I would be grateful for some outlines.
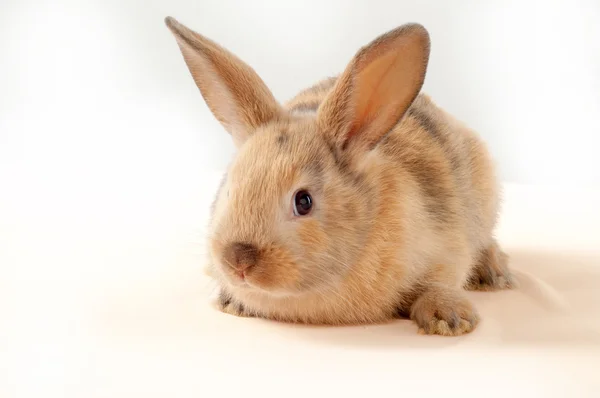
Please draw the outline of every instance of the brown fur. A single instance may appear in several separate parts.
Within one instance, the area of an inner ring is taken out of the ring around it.
[[[225,313],[315,324],[355,324],[385,321],[402,314],[410,316],[424,333],[456,335],[472,331],[478,323],[478,313],[464,295],[464,288],[485,290],[512,287],[512,280],[503,254],[493,237],[499,205],[499,195],[494,168],[484,144],[475,133],[434,104],[428,96],[419,93],[424,80],[429,54],[429,36],[424,28],[413,23],[384,34],[360,50],[339,78],[329,78],[303,91],[281,108],[253,69],[216,44],[186,28],[171,18],[167,18],[193,77],[213,113],[233,136],[238,150],[214,202],[209,239],[210,274],[221,284],[220,307]],[[300,189],[309,190],[315,202],[309,216],[297,217],[292,211],[294,193]],[[240,267],[244,269],[245,279],[239,277]]]
[[[508,268],[508,255],[502,251],[494,240],[489,247],[481,251],[472,273],[465,287],[469,290],[477,290],[492,291],[515,287],[516,283],[511,274]]]
[[[332,88],[338,77],[332,77],[322,81],[311,87],[302,91],[286,104],[286,108],[292,113],[311,112],[316,112],[323,99]]]

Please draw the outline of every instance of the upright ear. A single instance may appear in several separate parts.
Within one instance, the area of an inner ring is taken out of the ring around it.
[[[236,145],[241,145],[252,133],[256,128],[276,118],[282,112],[280,106],[262,80],[253,69],[228,51],[212,41],[189,29],[171,17],[166,17],[165,23],[174,35],[193,78],[208,106],[215,116],[232,136]]]
[[[358,52],[338,80],[332,91],[320,107],[318,113],[318,120],[324,132],[336,147],[343,149],[349,146],[367,149],[376,145],[402,117],[418,94],[423,84],[428,63],[430,42],[428,32],[420,24],[407,24],[380,36]]]

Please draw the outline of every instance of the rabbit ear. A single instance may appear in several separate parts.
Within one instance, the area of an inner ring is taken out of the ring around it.
[[[232,136],[236,145],[241,145],[253,132],[256,128],[278,117],[281,112],[281,108],[270,91],[253,69],[228,51],[212,41],[189,29],[171,17],[166,17],[165,23],[174,35],[193,78],[208,106],[215,116]]]
[[[379,37],[361,49],[351,61],[318,111],[318,119],[323,131],[334,145],[342,149],[356,145],[364,149],[372,148],[385,136],[402,117],[418,94],[423,84],[428,63],[430,42],[428,32],[420,24],[406,24]]]

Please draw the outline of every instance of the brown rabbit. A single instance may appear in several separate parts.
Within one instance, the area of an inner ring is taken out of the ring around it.
[[[165,22],[175,37],[192,76],[212,112],[232,136],[238,153],[229,167],[213,205],[209,237],[209,270],[220,285],[219,305],[224,312],[291,322],[318,324],[359,324],[381,322],[406,314],[417,323],[420,331],[428,334],[459,335],[475,329],[479,318],[476,310],[464,294],[465,289],[492,290],[512,287],[512,279],[507,266],[507,258],[493,237],[499,205],[499,189],[492,162],[484,144],[473,131],[438,107],[421,90],[428,62],[430,43],[428,32],[419,24],[408,24],[384,34],[360,50],[339,77],[328,79],[302,92],[282,107],[254,70],[225,49],[168,17]]]

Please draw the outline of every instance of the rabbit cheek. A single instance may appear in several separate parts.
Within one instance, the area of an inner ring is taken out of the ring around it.
[[[260,263],[247,275],[246,279],[247,283],[263,290],[276,293],[289,292],[297,292],[301,283],[301,274],[299,268],[287,253],[283,250],[275,248],[264,249]]]
[[[321,252],[326,250],[327,246],[327,237],[320,227],[320,223],[314,219],[307,219],[302,221],[298,229],[298,236],[304,249],[307,249],[312,252]]]

